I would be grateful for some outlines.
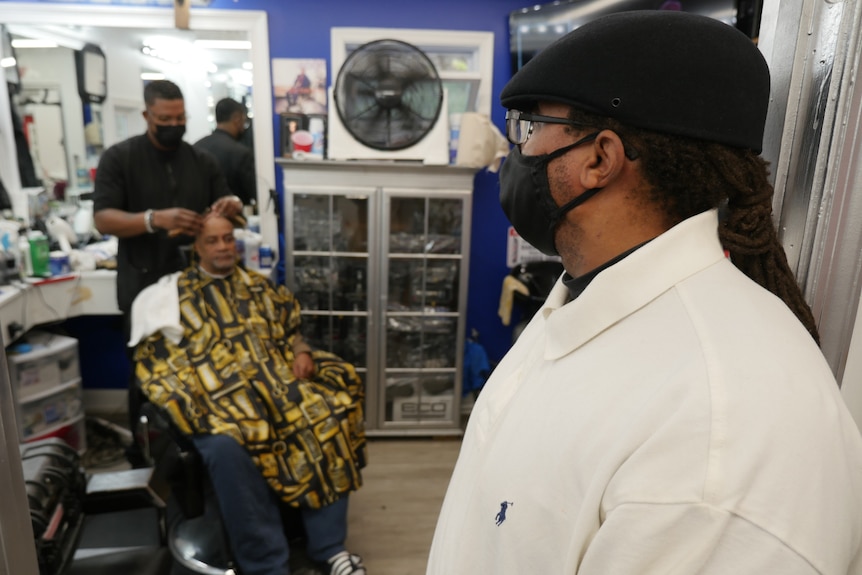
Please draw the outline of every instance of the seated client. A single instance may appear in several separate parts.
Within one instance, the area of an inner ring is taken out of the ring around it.
[[[136,379],[149,400],[168,414],[179,431],[192,439],[208,470],[233,554],[243,575],[288,575],[289,546],[282,526],[279,504],[299,507],[307,537],[307,554],[333,575],[366,574],[360,558],[345,549],[348,493],[361,487],[360,469],[365,465],[364,417],[362,408],[363,386],[353,366],[333,354],[311,348],[300,335],[300,306],[285,286],[277,286],[261,274],[239,267],[232,222],[220,215],[208,214],[193,247],[198,260],[183,271],[166,276],[139,294],[132,307],[132,340]]]

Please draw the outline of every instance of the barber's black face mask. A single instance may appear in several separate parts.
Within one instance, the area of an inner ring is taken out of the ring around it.
[[[566,213],[596,194],[601,188],[588,190],[562,206],[557,206],[552,197],[547,172],[548,164],[554,159],[561,156],[578,146],[591,141],[599,134],[596,132],[585,137],[568,146],[563,147],[548,154],[532,156],[523,156],[516,145],[503,163],[500,173],[500,202],[504,212],[515,229],[522,238],[546,255],[558,255],[554,238],[556,226]]]
[[[155,138],[160,144],[166,148],[173,149],[179,146],[185,133],[186,127],[183,123],[178,125],[155,125],[156,129]]]

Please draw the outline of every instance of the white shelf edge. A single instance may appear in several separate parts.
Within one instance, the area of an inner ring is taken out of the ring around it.
[[[22,443],[37,440],[53,433],[62,428],[74,425],[78,423],[85,418],[85,414],[82,409],[80,413],[69,419],[64,420],[36,433],[26,434],[22,434]]]
[[[81,376],[76,378],[41,391],[19,397],[18,404],[22,406],[59,393],[66,390],[73,388],[76,386],[80,386],[82,380]]]

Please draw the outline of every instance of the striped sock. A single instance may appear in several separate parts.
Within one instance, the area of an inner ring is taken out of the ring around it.
[[[351,554],[347,551],[342,551],[329,559],[330,571],[329,575],[367,575],[361,559],[358,555]]]

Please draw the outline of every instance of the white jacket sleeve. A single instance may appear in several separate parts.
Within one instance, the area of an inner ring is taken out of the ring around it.
[[[578,575],[719,575],[815,575],[821,573],[803,557],[785,544],[782,540],[743,518],[705,504],[672,504],[624,504],[611,511],[589,545],[578,569]]]

